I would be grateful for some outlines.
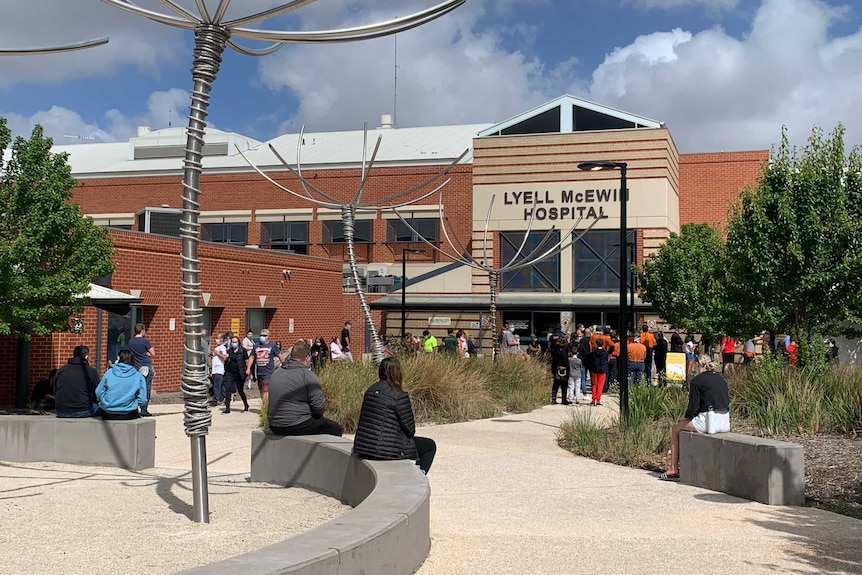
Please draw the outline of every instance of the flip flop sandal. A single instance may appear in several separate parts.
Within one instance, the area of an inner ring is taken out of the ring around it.
[[[672,474],[666,473],[662,473],[659,477],[659,479],[663,481],[668,481],[677,482],[681,479],[678,473]]]

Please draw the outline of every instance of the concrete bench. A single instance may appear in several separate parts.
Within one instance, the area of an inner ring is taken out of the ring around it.
[[[731,433],[709,435],[697,433],[683,432],[680,436],[680,480],[685,483],[721,492],[770,505],[803,505],[805,501],[804,452],[801,445],[764,438]]]
[[[154,419],[141,419],[126,421],[107,421],[97,418],[68,419],[47,415],[2,415],[0,419],[0,460],[14,462],[50,462],[117,467],[134,470],[138,470],[155,467],[155,435],[156,425]]]
[[[405,575],[414,573],[422,564],[430,549],[429,485],[424,475],[412,461],[365,461],[351,455],[352,441],[331,436],[281,437],[266,430],[252,432],[251,481],[306,488],[338,499],[355,508],[315,529],[261,549],[216,563],[185,571],[183,575],[283,575],[290,574],[319,575],[331,573],[342,575]]]

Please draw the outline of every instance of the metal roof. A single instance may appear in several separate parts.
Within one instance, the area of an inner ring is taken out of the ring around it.
[[[120,143],[96,143],[55,146],[53,152],[67,152],[74,177],[121,177],[127,175],[171,174],[181,172],[183,159],[176,148],[185,144],[185,128],[169,128],[155,131]],[[368,131],[366,156],[370,159],[379,134],[383,139],[374,165],[413,165],[446,164],[458,157],[466,149],[472,149],[472,139],[491,124],[466,125],[389,129],[373,129]],[[212,155],[203,157],[204,172],[247,172],[252,170],[235,148],[239,146],[252,162],[265,171],[283,170],[282,165],[267,146],[271,143],[288,163],[295,163],[300,134],[290,134],[279,136],[268,142],[260,142],[239,134],[208,129],[204,144],[218,144],[222,150],[227,142],[227,155]],[[303,167],[310,169],[352,167],[361,165],[363,153],[363,130],[335,132],[305,133],[302,137],[301,156]],[[470,155],[461,162],[472,163]],[[153,157],[172,154],[177,157]]]

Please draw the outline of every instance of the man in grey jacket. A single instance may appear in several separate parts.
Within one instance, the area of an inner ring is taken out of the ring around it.
[[[275,434],[289,436],[327,434],[341,437],[343,432],[342,425],[323,417],[326,404],[320,381],[316,375],[309,369],[310,357],[310,346],[303,340],[298,340],[293,347],[288,360],[275,370],[271,378],[267,411],[270,430]]]

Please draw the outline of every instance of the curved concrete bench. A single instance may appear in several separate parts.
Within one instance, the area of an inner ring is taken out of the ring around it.
[[[770,505],[801,505],[805,504],[804,449],[801,445],[764,438],[731,433],[721,433],[713,435],[685,432],[680,434],[680,480],[685,483],[721,492]]]
[[[429,485],[424,475],[412,461],[368,461],[351,456],[352,441],[331,436],[280,437],[267,430],[252,432],[251,481],[306,488],[338,499],[355,508],[321,526],[267,547],[220,562],[182,572],[186,575],[259,575],[311,574],[402,575],[414,573],[427,557],[430,547]]]

